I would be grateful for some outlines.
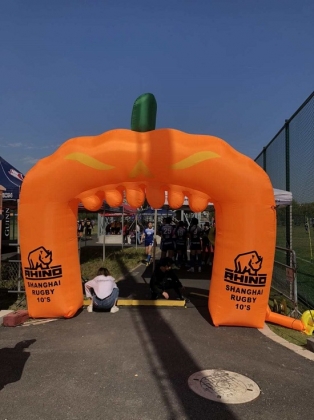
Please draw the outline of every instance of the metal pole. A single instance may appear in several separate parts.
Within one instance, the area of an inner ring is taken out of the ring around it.
[[[293,291],[294,295],[294,307],[293,316],[297,319],[301,314],[298,309],[298,299],[297,280],[297,275],[296,266],[297,268],[296,255],[295,253],[292,249],[291,254],[291,256],[293,269],[294,277],[293,281],[294,289]]]
[[[22,271],[20,250],[19,237],[19,229],[17,229],[17,254],[18,252],[20,262],[18,264],[18,290],[21,291],[21,285]],[[17,201],[17,220],[18,222],[19,206],[19,198]]]
[[[267,171],[267,147],[263,147],[263,168],[266,173]]]
[[[122,229],[121,233],[122,235],[122,251],[124,248],[124,207],[122,202],[122,227],[121,225]]]
[[[157,242],[156,238],[157,230],[157,209],[155,209],[154,214],[154,236],[153,253],[153,270],[155,270],[156,251]]]
[[[136,251],[137,249],[137,229],[138,219],[137,214],[136,212],[135,221],[135,237]]]
[[[306,221],[308,228],[307,227],[308,231],[309,240],[310,252],[310,256],[312,262],[313,259],[312,245],[311,236],[311,230],[309,220],[309,219],[307,216]]]
[[[103,229],[103,262],[105,262],[106,254],[106,249],[105,245],[106,241],[106,218],[107,217],[103,216],[103,221],[102,225]]]
[[[5,190],[6,192],[6,188],[1,185],[0,186],[0,280],[2,280],[2,271],[1,267],[2,253],[2,223],[3,215],[2,211],[3,199],[2,194]]]
[[[285,151],[286,173],[286,190],[290,192],[290,147],[289,126],[289,120],[285,120]],[[290,209],[288,205],[286,208],[286,247],[292,250],[291,246],[290,225]],[[290,265],[290,255],[286,255],[286,261],[287,265]]]

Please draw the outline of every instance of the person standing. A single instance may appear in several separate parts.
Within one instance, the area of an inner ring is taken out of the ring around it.
[[[116,305],[118,299],[119,293],[119,289],[116,284],[115,279],[111,276],[108,268],[100,267],[95,278],[85,283],[85,291],[86,297],[92,298],[91,308],[101,310],[110,310],[111,313],[115,313],[119,311],[119,309]]]
[[[187,242],[187,231],[184,225],[184,221],[179,221],[178,226],[175,228],[174,233],[175,248],[177,253],[177,265],[180,269],[183,263],[183,259],[186,252]]]
[[[151,257],[152,249],[154,241],[154,230],[153,225],[151,221],[150,222],[149,220],[148,225],[146,229],[145,228],[142,237],[142,242],[144,239],[146,258],[146,266],[148,266],[149,265],[151,261]]]
[[[208,238],[210,243],[209,264],[209,265],[213,265],[214,256],[215,244],[215,240],[216,230],[215,221],[212,222],[212,226],[210,229],[208,234]]]
[[[191,268],[187,271],[192,272],[194,272],[196,268],[198,268],[198,272],[201,272],[202,257],[201,252],[202,254],[202,241],[201,243],[202,230],[198,225],[198,219],[194,217],[193,217],[191,221],[191,225],[189,229],[190,247],[190,262]]]
[[[79,238],[82,238],[83,237],[84,229],[84,221],[85,220],[81,219],[78,224],[78,234]]]
[[[141,244],[141,232],[140,225],[138,224],[136,224],[136,238],[137,244]]]
[[[85,226],[85,236],[87,239],[91,239],[91,235],[92,229],[91,221],[88,217],[88,219],[86,219]]]
[[[129,228],[128,224],[124,224],[123,229],[123,243],[126,244],[128,243]]]
[[[209,226],[209,222],[205,222],[204,227],[202,231],[202,264],[205,265],[207,264],[209,260],[210,244],[208,237],[209,232],[210,228]]]
[[[171,224],[172,220],[172,218],[170,217],[166,217],[165,222],[166,223],[162,225],[160,232],[161,236],[161,258],[163,258],[167,257],[172,259],[174,254],[174,241],[173,237],[174,229],[175,227]]]

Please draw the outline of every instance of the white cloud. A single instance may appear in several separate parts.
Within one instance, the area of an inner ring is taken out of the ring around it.
[[[35,158],[31,156],[26,156],[21,159],[21,160],[24,164],[28,164],[33,165],[37,163],[41,158]]]
[[[11,147],[15,148],[23,146],[23,144],[19,142],[17,143],[7,143],[7,147]]]
[[[28,150],[32,150],[36,149],[37,150],[54,149],[58,147],[60,145],[53,145],[51,144],[47,145],[37,146],[31,143],[30,144],[20,143],[22,142],[18,142],[14,143],[2,143],[0,146],[2,148],[22,148]]]

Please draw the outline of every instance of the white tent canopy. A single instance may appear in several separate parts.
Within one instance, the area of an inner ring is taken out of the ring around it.
[[[274,188],[274,192],[275,200],[277,206],[287,206],[292,205],[292,193],[288,191],[278,189]]]
[[[277,206],[285,206],[292,205],[292,193],[288,191],[278,189],[274,188],[274,193],[275,201]],[[188,197],[185,197],[183,202],[182,207],[187,207],[189,206],[189,202]],[[165,200],[164,205],[169,205],[168,200],[168,193],[166,190],[165,195]],[[208,206],[213,206],[213,203],[208,203]]]

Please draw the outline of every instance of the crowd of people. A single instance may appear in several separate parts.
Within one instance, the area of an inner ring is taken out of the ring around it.
[[[202,265],[212,265],[213,260],[215,236],[215,222],[205,222],[203,226],[199,226],[199,221],[195,217],[191,219],[190,226],[187,222],[181,221],[175,223],[171,217],[166,217],[158,228],[156,233],[161,236],[160,242],[161,258],[170,258],[176,268],[187,267],[190,272],[202,272]],[[142,236],[144,242],[146,254],[146,265],[150,265],[155,232],[153,227],[152,222],[148,222],[147,226],[144,230]],[[188,248],[190,251],[190,259],[188,259]]]
[[[203,226],[199,226],[199,222],[197,218],[192,218],[189,224],[182,221],[175,223],[171,217],[166,217],[158,228],[157,233],[161,238],[160,245],[161,257],[157,264],[151,276],[150,283],[151,299],[158,299],[160,298],[169,299],[169,290],[173,290],[176,294],[178,299],[188,301],[187,297],[184,294],[184,289],[175,271],[183,267],[187,267],[189,272],[201,272],[204,265],[212,265],[214,252],[215,240],[215,222],[205,222]],[[97,277],[85,283],[85,294],[93,300],[89,307],[89,312],[94,309],[108,311],[115,313],[119,310],[117,303],[119,292],[119,288],[107,268],[101,267],[98,271]],[[149,221],[143,231],[134,229],[141,234],[136,236],[136,240],[144,242],[146,257],[146,266],[152,262],[152,251],[155,240],[155,231],[152,222]],[[126,229],[122,232],[126,237],[128,225],[125,225]],[[188,248],[190,251],[190,258],[188,261]]]
[[[77,234],[78,238],[82,238],[84,235],[86,239],[91,239],[91,238],[95,223],[94,219],[86,218],[85,219],[81,219],[77,221]]]
[[[180,221],[175,224],[170,216],[164,219],[162,224],[159,229],[159,233],[161,238],[160,246],[161,252],[161,258],[169,257],[173,262],[175,268],[180,268],[184,266],[188,267],[188,271],[193,272],[197,271],[201,273],[203,265],[212,265],[214,250],[215,226],[215,222],[213,221],[211,226],[209,222],[205,222],[203,226],[199,226],[199,220],[193,216],[189,226],[187,222]],[[190,251],[190,260],[188,260],[188,247]]]
[[[141,228],[139,224],[135,224],[134,222],[131,223],[127,222],[122,225],[122,221],[116,220],[111,222],[106,225],[106,235],[123,235],[123,240],[124,244],[131,243],[132,239],[133,239],[135,243],[135,239],[139,245],[142,243],[141,234]]]

